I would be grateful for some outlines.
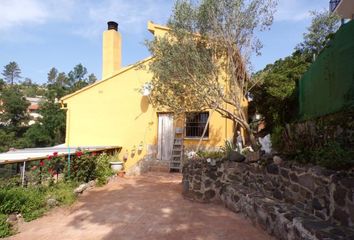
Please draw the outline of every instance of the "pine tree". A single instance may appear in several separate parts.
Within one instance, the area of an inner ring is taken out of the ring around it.
[[[15,80],[21,78],[20,73],[21,75],[21,71],[17,63],[15,62],[10,62],[10,63],[5,66],[4,65],[4,69],[2,73],[2,74],[7,82],[12,85],[14,84]]]

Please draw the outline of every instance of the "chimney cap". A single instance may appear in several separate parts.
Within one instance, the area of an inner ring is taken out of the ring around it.
[[[118,23],[113,21],[109,21],[107,22],[108,28],[108,30],[113,30],[118,31]]]

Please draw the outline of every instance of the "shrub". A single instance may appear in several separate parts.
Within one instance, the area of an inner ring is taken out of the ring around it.
[[[108,155],[104,153],[100,155],[99,155],[96,160],[96,176],[98,185],[103,185],[107,183],[108,176],[109,177],[113,175],[113,172],[111,168],[110,167],[110,162],[112,159],[112,157],[108,156]]]
[[[7,216],[3,214],[0,214],[0,238],[6,237],[10,235],[11,235],[12,231],[11,230],[10,224],[6,222],[7,218]]]
[[[284,140],[283,138],[284,128],[281,126],[278,125],[274,127],[272,131],[271,138],[272,147],[276,149],[277,150],[283,150],[284,144]]]
[[[221,151],[226,155],[224,156],[230,156],[231,152],[234,151],[235,151],[236,147],[231,141],[226,140],[224,144],[225,145],[221,147]]]
[[[52,186],[47,190],[47,194],[46,199],[50,198],[54,198],[58,201],[60,205],[71,205],[75,201],[77,196],[73,192],[76,187],[78,186],[78,182],[72,182],[69,181],[65,182],[60,182]]]
[[[36,186],[27,188],[17,187],[4,189],[0,189],[0,214],[21,213],[26,221],[30,221],[39,217],[47,210],[46,203],[47,198],[54,198],[61,204],[65,205],[69,205],[74,202],[76,198],[73,192],[74,188],[79,184],[71,182],[62,182],[55,185],[47,187],[43,186],[40,187]]]
[[[6,189],[10,188],[17,187],[21,186],[21,180],[19,176],[17,175],[18,176],[14,176],[7,178],[0,178],[0,189],[5,189],[6,187]]]
[[[21,213],[26,221],[29,221],[39,217],[44,213],[45,201],[45,193],[43,189],[37,187],[27,188],[15,187],[17,188],[0,189],[0,213],[6,214],[17,213]]]
[[[225,157],[225,153],[221,151],[199,151],[198,150],[197,155],[200,157],[204,159],[210,158],[213,159],[220,159]]]
[[[97,156],[89,153],[87,152],[77,151],[75,155],[71,157],[70,168],[70,170],[66,164],[64,169],[65,179],[69,180],[73,180],[79,182],[89,182],[90,180],[94,180],[96,177],[96,160]]]
[[[344,149],[336,142],[329,142],[322,147],[312,152],[312,154],[310,155],[314,162],[315,162],[319,165],[334,170],[347,169],[353,166],[354,166],[354,159],[350,158],[353,156],[353,152]]]
[[[108,177],[113,175],[113,171],[110,168],[110,161],[118,161],[118,154],[111,156],[105,153],[98,155],[95,153],[77,151],[74,157],[72,155],[70,167],[70,173],[66,163],[64,171],[65,179],[80,182],[88,182],[97,179],[100,186],[106,183]]]

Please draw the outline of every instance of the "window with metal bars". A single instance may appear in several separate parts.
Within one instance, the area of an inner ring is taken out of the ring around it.
[[[202,136],[205,127],[209,116],[209,112],[191,112],[186,114],[186,132],[185,136],[188,138],[197,138]],[[209,126],[208,126],[205,134],[204,137],[209,137]]]

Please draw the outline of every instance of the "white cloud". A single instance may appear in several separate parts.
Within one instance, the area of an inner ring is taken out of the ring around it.
[[[41,2],[30,0],[2,0],[0,6],[1,19],[0,24],[0,30],[5,30],[14,27],[22,26],[26,23],[33,24],[39,24],[43,23],[48,16],[43,5],[39,3]]]
[[[28,27],[44,24],[51,20],[70,20],[73,10],[75,1],[73,0],[8,0],[1,0],[0,9],[1,18],[0,25],[0,32],[12,31],[17,28]]]
[[[172,3],[172,1],[160,0],[133,0],[129,1],[123,0],[104,0],[97,4],[86,5],[86,9],[81,9],[82,13],[81,14],[86,16],[85,21],[82,25],[79,31],[75,30],[75,33],[88,38],[100,36],[105,27],[105,23],[110,20],[117,21],[119,24],[119,29],[122,31],[137,34],[141,33],[146,30],[147,20],[153,20],[159,23],[164,24],[170,14]]]
[[[100,36],[105,27],[106,22],[110,20],[117,21],[121,31],[134,34],[140,34],[146,30],[146,25],[148,20],[152,20],[158,23],[164,24],[171,12],[173,0],[102,0],[98,1],[94,0],[18,0],[0,0],[0,40],[11,39],[11,36],[15,36],[27,35],[26,39],[35,39],[39,36],[31,36],[34,34],[33,27],[54,23],[59,23],[63,26],[67,32],[89,38],[96,38]]]

